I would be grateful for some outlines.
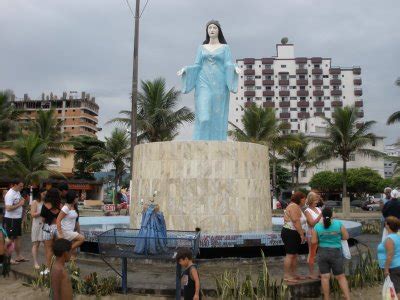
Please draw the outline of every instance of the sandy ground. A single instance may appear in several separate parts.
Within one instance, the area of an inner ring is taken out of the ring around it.
[[[0,277],[0,300],[7,300],[11,299],[16,300],[22,299],[27,300],[39,300],[48,299],[48,295],[49,295],[47,290],[34,290],[28,286],[24,286],[22,280],[16,280],[10,277],[5,279]],[[375,286],[377,287],[353,290],[351,299],[355,299],[372,300],[381,299],[381,292],[382,286]],[[126,296],[120,295],[115,295],[111,296],[103,297],[100,299],[108,300],[106,299],[118,300],[137,299],[135,300],[148,299],[170,299],[164,297],[144,296],[140,296],[130,295]],[[74,299],[83,300],[92,300],[96,299],[95,297],[83,296],[79,296]],[[339,297],[336,299],[340,299]]]

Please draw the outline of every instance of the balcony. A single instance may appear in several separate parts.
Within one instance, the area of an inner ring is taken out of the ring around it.
[[[289,84],[289,80],[287,79],[280,79],[279,81],[279,85],[282,86],[288,86]]]
[[[300,75],[305,74],[309,73],[307,72],[309,71],[305,68],[298,68],[300,69],[296,69],[296,74]]]
[[[297,79],[296,82],[297,85],[300,86],[304,86],[308,85],[308,80],[306,79]]]
[[[299,112],[298,114],[298,118],[301,119],[309,118],[310,116],[311,115],[307,112]]]
[[[329,69],[329,74],[333,75],[337,75],[341,74],[341,69],[338,67],[334,67]]]
[[[307,62],[307,57],[299,57],[295,58],[296,65],[297,64],[306,64]]]
[[[266,68],[262,69],[262,74],[265,75],[273,75],[274,73],[274,69],[270,68]],[[246,73],[245,75],[247,75]]]
[[[331,96],[341,96],[342,94],[342,90],[338,89],[333,89],[335,90],[331,90]]]
[[[359,118],[363,118],[364,116],[364,112],[362,111],[358,111],[357,114],[358,119]]]
[[[274,59],[272,58],[263,58],[261,59],[262,63],[263,64],[272,65],[274,61]]]
[[[311,63],[314,64],[318,64],[322,63],[322,58],[320,57],[312,57],[311,59]]]
[[[263,107],[266,108],[273,108],[275,107],[275,103],[272,101],[267,101],[263,102]]]
[[[309,95],[309,91],[307,90],[297,90],[297,96],[304,97],[305,97]]]
[[[359,129],[365,124],[362,122],[357,122],[356,124],[356,128]]]
[[[331,79],[330,82],[331,85],[341,85],[341,80],[339,79]]]
[[[324,96],[324,91],[322,90],[314,90],[313,92],[313,96]]]
[[[244,75],[255,75],[255,70],[253,69],[245,69],[244,71]]]
[[[339,100],[335,100],[337,101],[332,101],[331,104],[332,107],[341,107],[343,106],[343,102]]]
[[[359,67],[353,67],[353,74],[356,75],[361,75],[361,68]]]
[[[280,102],[279,103],[279,107],[290,107],[290,101],[282,101]]]
[[[363,107],[363,101],[361,100],[357,100],[359,101],[355,101],[355,107]]]
[[[321,79],[314,79],[312,82],[313,85],[318,86],[322,86],[323,84],[323,80]]]
[[[245,105],[246,108],[251,106],[254,102],[252,101],[247,101],[246,100]]]
[[[289,119],[290,117],[290,113],[288,112],[284,112],[280,113],[280,118],[283,119]]]
[[[245,80],[244,82],[244,86],[254,86],[255,84],[255,80]]]
[[[290,96],[290,91],[288,90],[280,90],[279,92],[279,96],[283,97],[286,96],[286,97]]]
[[[313,68],[312,70],[312,74],[317,75],[319,75],[323,73],[321,68]]]
[[[263,96],[270,97],[274,96],[275,94],[274,90],[264,90],[263,92]]]
[[[262,84],[268,86],[273,86],[274,84],[274,80],[264,80],[263,79]]]
[[[324,101],[319,101],[321,100],[317,101],[313,101],[315,102],[313,103],[314,107],[324,107]]]
[[[314,112],[314,116],[317,117],[325,117],[325,113],[323,112]]]
[[[297,107],[302,108],[310,107],[309,106],[309,102],[304,100],[299,101],[297,103]]]
[[[253,58],[244,58],[244,64],[247,65],[251,65],[255,63],[255,59]]]
[[[361,77],[360,79],[354,79],[353,81],[354,85],[361,85],[362,83]]]
[[[355,89],[354,94],[356,96],[362,96],[363,95],[362,90],[363,89]]]
[[[247,97],[254,97],[256,93],[255,91],[244,91],[244,96]]]

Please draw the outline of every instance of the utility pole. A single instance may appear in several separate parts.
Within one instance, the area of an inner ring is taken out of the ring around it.
[[[131,154],[131,158],[130,167],[131,179],[133,175],[134,149],[137,143],[137,125],[136,121],[137,117],[137,109],[138,87],[138,65],[139,31],[140,5],[140,0],[136,0],[136,5],[135,9],[134,22],[135,26],[134,31],[134,39],[133,62],[132,86],[131,95]],[[132,192],[132,184],[130,189]]]

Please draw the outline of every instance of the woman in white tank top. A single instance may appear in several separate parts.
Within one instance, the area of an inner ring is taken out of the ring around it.
[[[314,266],[317,249],[317,244],[312,244],[311,242],[312,232],[314,231],[314,227],[317,223],[321,221],[322,215],[321,209],[317,207],[317,206],[320,201],[320,196],[314,192],[310,192],[307,196],[307,204],[308,208],[305,211],[305,215],[307,219],[308,228],[307,233],[307,239],[309,251],[308,258],[307,260],[309,265],[309,271],[310,273],[309,278],[314,279],[319,279],[314,273]]]

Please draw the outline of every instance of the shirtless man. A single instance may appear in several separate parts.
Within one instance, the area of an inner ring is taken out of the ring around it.
[[[69,261],[71,256],[71,242],[65,239],[59,239],[54,242],[53,247],[53,252],[56,257],[54,264],[51,270],[51,299],[56,300],[73,300],[73,295],[71,282],[66,269],[65,268],[65,263]]]

